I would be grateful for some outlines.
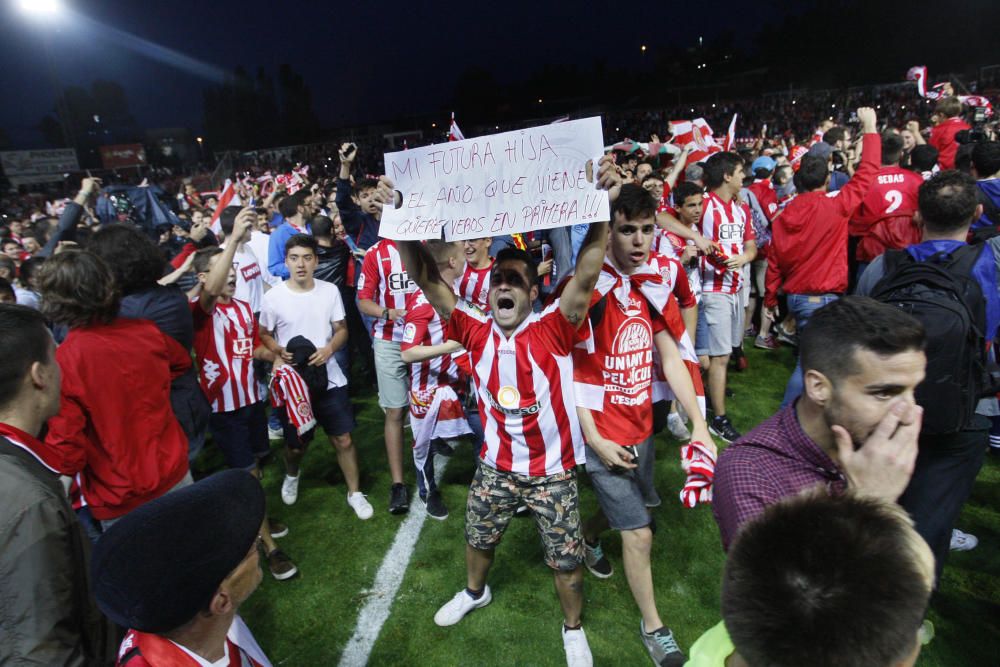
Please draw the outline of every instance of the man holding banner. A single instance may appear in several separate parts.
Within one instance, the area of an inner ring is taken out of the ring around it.
[[[435,622],[442,627],[458,623],[469,611],[486,606],[492,598],[486,579],[494,558],[494,551],[519,504],[529,507],[542,538],[546,562],[554,571],[555,583],[565,618],[562,634],[568,665],[592,665],[593,661],[582,625],[582,541],[575,467],[585,462],[582,435],[574,406],[572,349],[587,337],[589,329],[582,329],[592,293],[602,267],[607,240],[608,198],[603,192],[594,193],[592,172],[583,180],[597,205],[590,233],[578,257],[575,275],[568,281],[560,298],[540,313],[532,313],[531,305],[538,293],[536,265],[528,252],[510,247],[498,253],[492,269],[488,299],[490,315],[460,299],[440,275],[437,265],[420,242],[401,240],[398,249],[409,274],[441,317],[449,320],[447,336],[470,351],[476,394],[486,433],[480,463],[470,488],[466,516],[467,585],[436,613]],[[596,186],[616,197],[620,186],[610,157],[602,158]],[[394,192],[391,180],[382,178],[379,197],[401,209],[413,188],[401,186],[401,192]],[[572,136],[554,152],[572,153]],[[579,223],[579,218],[563,218],[563,224]],[[600,134],[596,135],[596,155],[600,150]],[[387,215],[383,215],[383,235],[386,231]],[[581,172],[591,172],[591,162]]]

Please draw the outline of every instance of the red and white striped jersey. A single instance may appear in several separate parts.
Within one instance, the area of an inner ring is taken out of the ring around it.
[[[577,330],[560,312],[558,298],[541,313],[531,313],[508,339],[490,317],[467,302],[459,301],[449,321],[448,337],[461,343],[471,356],[473,376],[485,437],[480,456],[484,463],[500,471],[540,477],[561,473],[585,462],[581,431],[575,409],[572,351],[576,343],[587,336],[587,326]]]
[[[696,296],[692,290],[686,274],[680,262],[675,258],[662,253],[651,252],[647,262],[653,270],[660,274],[664,283],[674,295],[680,308],[685,309],[697,306]]]
[[[701,223],[701,234],[707,239],[717,242],[726,258],[730,258],[743,253],[745,242],[755,240],[748,207],[737,196],[727,203],[714,193],[706,193]],[[734,293],[739,291],[742,270],[733,271],[726,268],[722,263],[704,255],[701,259],[702,287],[703,292]]]
[[[394,241],[387,239],[382,239],[369,249],[362,264],[362,273],[358,280],[357,295],[359,299],[370,299],[383,308],[394,309],[405,309],[407,296],[416,289],[416,285],[408,277]],[[373,327],[373,337],[387,341],[400,343],[403,337],[403,317],[395,321],[387,321],[376,317]]]
[[[194,329],[194,349],[199,368],[199,382],[214,412],[230,412],[258,402],[262,400],[253,371],[253,352],[260,344],[258,327],[248,302],[234,299],[227,304],[217,302],[211,313],[205,313],[197,298],[190,302]]]
[[[410,364],[411,387],[410,394],[410,411],[412,415],[420,417],[427,413],[433,399],[434,392],[439,385],[459,386],[459,370],[451,355],[447,354],[432,359]],[[446,324],[426,299],[423,292],[419,288],[408,296],[401,350],[406,350],[415,346],[430,346],[443,344],[448,341]]]
[[[466,262],[462,275],[456,280],[455,288],[460,298],[465,300],[485,311],[489,312],[488,295],[490,284],[490,277],[494,259],[490,258],[489,264],[481,269],[476,269]]]

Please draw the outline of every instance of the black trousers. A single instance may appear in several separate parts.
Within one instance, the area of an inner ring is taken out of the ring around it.
[[[983,464],[988,444],[990,420],[977,414],[970,425],[964,430],[954,434],[942,435],[921,435],[919,443],[919,452],[913,476],[898,503],[912,516],[917,531],[929,545],[936,559],[936,580],[939,580],[945,560],[949,552],[951,532],[963,506],[970,495],[976,477]]]

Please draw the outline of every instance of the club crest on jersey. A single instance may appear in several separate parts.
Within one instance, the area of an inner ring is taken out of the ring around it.
[[[633,317],[626,321],[619,329],[613,342],[612,350],[614,355],[625,355],[642,351],[651,350],[651,334],[649,325],[643,318]]]

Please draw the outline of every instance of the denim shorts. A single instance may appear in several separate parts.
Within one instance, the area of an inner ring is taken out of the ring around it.
[[[213,413],[210,418],[210,429],[214,442],[222,452],[228,468],[252,470],[255,466],[257,458],[266,455],[269,450],[266,413],[263,401],[231,411]]]
[[[328,436],[337,436],[349,433],[354,430],[356,424],[349,396],[347,386],[330,388],[322,392],[311,392],[311,400],[313,413],[318,425],[323,428]],[[315,433],[314,428],[300,436],[288,420],[285,408],[281,407],[276,410],[283,429],[286,445],[292,449],[300,449],[311,441]]]

